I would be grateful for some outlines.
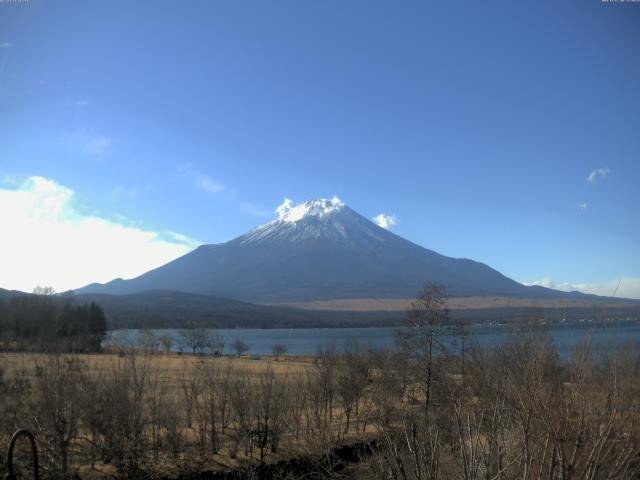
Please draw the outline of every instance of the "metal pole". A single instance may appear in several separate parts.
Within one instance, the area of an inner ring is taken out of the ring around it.
[[[17,441],[20,436],[25,436],[29,441],[32,453],[32,463],[35,480],[39,480],[38,461],[38,454],[35,439],[32,433],[25,429],[18,429],[13,435],[9,443],[6,460],[8,473],[5,477],[5,480],[18,480],[13,470],[13,452]]]

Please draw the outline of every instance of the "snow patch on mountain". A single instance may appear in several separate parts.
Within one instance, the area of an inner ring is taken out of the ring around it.
[[[282,221],[295,223],[308,216],[314,216],[319,218],[323,218],[332,213],[340,210],[345,204],[336,196],[330,199],[317,199],[311,200],[295,205],[289,198],[285,198],[282,204],[277,207],[275,211],[278,216],[278,220]]]
[[[267,241],[276,241],[289,244],[306,241],[310,239],[346,242],[362,246],[383,241],[382,230],[347,207],[342,200],[335,196],[330,199],[319,199],[309,200],[296,205],[288,197],[276,210],[277,218],[252,230],[236,240],[242,244],[248,244]]]

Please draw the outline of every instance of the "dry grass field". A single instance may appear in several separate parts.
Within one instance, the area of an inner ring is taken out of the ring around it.
[[[621,301],[617,300],[606,301],[587,299],[549,299],[502,297],[453,297],[448,300],[448,306],[450,310],[513,308],[531,307],[536,308],[559,308],[588,307],[603,308],[620,306]],[[360,312],[375,311],[406,311],[415,299],[406,298],[396,299],[374,298],[350,298],[346,299],[321,300],[309,302],[296,302],[277,305],[313,310],[346,311],[356,311]]]
[[[287,381],[303,374],[313,367],[313,359],[309,357],[289,357],[277,360],[270,356],[257,357],[253,356],[235,357],[231,356],[219,357],[178,354],[156,353],[148,357],[150,370],[156,375],[163,388],[164,395],[178,400],[181,395],[182,384],[186,372],[194,371],[204,365],[208,368],[222,369],[232,368],[234,375],[247,375],[254,377],[262,374],[271,369],[278,377]],[[85,373],[92,378],[111,375],[128,368],[131,360],[127,356],[113,352],[95,354],[59,355],[63,360],[78,359],[82,362]],[[36,369],[38,365],[46,364],[50,358],[48,354],[0,353],[0,364],[5,376],[18,375],[32,382],[36,379]]]
[[[144,476],[172,476],[185,472],[236,469],[257,463],[271,463],[297,456],[317,455],[333,445],[369,438],[374,429],[373,424],[363,424],[363,407],[356,413],[350,413],[350,428],[345,432],[345,414],[332,377],[327,391],[323,386],[322,369],[316,359],[308,357],[216,357],[209,355],[168,354],[131,349],[127,352],[88,354],[2,353],[0,358],[3,386],[10,391],[12,379],[30,387],[23,392],[13,391],[0,402],[3,411],[15,411],[15,423],[0,422],[5,438],[16,428],[28,428],[35,431],[44,456],[45,474],[57,479],[61,454],[66,457],[64,470],[75,471],[85,478]],[[56,435],[71,437],[61,453]],[[65,425],[74,424],[68,431],[57,423],[62,416]],[[30,417],[52,415],[48,420],[34,421]],[[335,368],[333,357],[329,369]],[[137,458],[128,458],[133,451]]]
[[[231,357],[233,356],[217,357],[206,356],[206,360],[211,366],[222,367],[230,363],[239,372],[258,374],[269,368],[274,369],[279,376],[285,376],[303,373],[313,365],[313,358],[301,356],[288,357],[277,360],[270,356],[257,357],[253,356]],[[153,369],[162,372],[162,379],[170,384],[176,383],[185,369],[192,368],[199,364],[205,356],[172,353],[168,355],[164,353],[155,353],[151,358]],[[86,365],[87,373],[94,375],[105,374],[121,368],[127,363],[127,356],[113,352],[104,352],[106,353],[61,355],[62,358],[79,358]],[[6,375],[11,374],[15,371],[20,371],[30,378],[35,374],[35,365],[49,358],[47,354],[5,352],[0,354],[0,363]]]

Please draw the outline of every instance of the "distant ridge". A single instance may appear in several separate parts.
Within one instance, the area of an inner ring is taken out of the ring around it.
[[[174,291],[153,290],[124,295],[94,294],[82,294],[74,296],[76,302],[95,302],[103,308],[107,315],[110,329],[127,328],[179,328],[192,325],[205,327],[226,328],[276,328],[325,327],[359,327],[397,324],[403,315],[398,312],[362,312],[308,311],[292,308],[252,304],[224,298]]]
[[[348,301],[342,304],[338,301],[319,302],[310,309],[252,304],[225,298],[174,291],[156,290],[123,295],[99,294],[83,294],[66,297],[65,301],[78,303],[95,302],[103,308],[107,317],[109,329],[184,328],[194,326],[209,328],[305,328],[393,326],[399,325],[405,315],[404,309],[395,307],[396,299],[387,299],[380,308],[349,309]],[[640,319],[640,301],[626,301],[601,303],[591,300],[578,300],[552,305],[559,300],[544,300],[541,305],[527,304],[525,299],[514,298],[515,303],[511,305],[484,304],[479,309],[477,304],[468,303],[468,298],[451,299],[451,320],[471,323],[484,322],[508,322],[518,318],[540,317],[550,321],[581,321],[585,319],[613,318],[622,319]],[[33,295],[28,293],[0,289],[0,307],[14,297]]]
[[[173,291],[146,291],[127,295],[87,294],[76,295],[75,301],[80,303],[93,301],[100,305],[106,312],[110,329],[127,328],[181,328],[192,325],[215,328],[304,328],[394,326],[399,325],[405,316],[404,309],[382,309],[357,311],[344,308],[340,310],[330,308],[311,310],[252,304],[224,298]],[[571,302],[564,306],[537,306],[524,304],[507,306],[492,306],[488,303],[483,309],[471,304],[458,303],[452,298],[453,307],[451,314],[452,321],[479,322],[507,322],[519,317],[540,316],[550,321],[576,321],[586,318],[599,318],[605,311],[601,308],[594,308],[595,303],[588,301]],[[606,316],[619,318],[640,317],[640,302],[627,301],[606,306]]]

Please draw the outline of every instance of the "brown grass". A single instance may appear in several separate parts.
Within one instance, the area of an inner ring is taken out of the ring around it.
[[[86,365],[86,372],[90,377],[97,378],[101,375],[108,376],[127,368],[128,359],[125,355],[112,352],[97,354],[59,354],[0,352],[0,366],[5,378],[19,377],[35,383],[37,365],[46,363],[47,357],[78,358]],[[163,454],[154,465],[154,472],[171,475],[170,472],[193,468],[197,470],[218,470],[241,467],[248,461],[256,462],[256,450],[246,457],[241,450],[231,455],[229,436],[220,434],[223,446],[217,454],[194,455],[194,445],[196,441],[196,429],[183,426],[185,439],[185,449],[177,459]],[[235,375],[247,374],[255,380],[270,367],[278,377],[293,385],[294,380],[314,368],[313,357],[282,357],[278,360],[271,356],[215,357],[206,357],[209,366],[218,366],[225,368],[231,363]],[[199,363],[205,357],[188,354],[168,354],[157,352],[146,358],[141,351],[139,359],[150,358],[153,371],[160,372],[159,380],[166,388],[164,394],[175,400],[180,406],[183,402],[182,383],[184,373]],[[315,455],[320,453],[304,435],[298,440],[288,431],[281,440],[281,446],[276,453],[270,452],[267,461],[273,463],[300,455]],[[116,476],[114,466],[100,461],[93,462],[93,466],[85,461],[74,464],[74,469],[81,474],[82,478],[99,478]],[[369,437],[374,431],[374,427],[371,423],[364,431],[361,429],[342,436],[343,441],[348,442]],[[341,433],[344,419],[341,411],[336,401],[333,410],[333,430]],[[80,431],[82,437],[88,433],[84,427]],[[180,411],[175,414],[181,416],[184,412]],[[83,446],[83,442],[78,442],[79,447]]]
[[[312,357],[289,357],[276,360],[271,356],[251,357],[230,357],[226,356],[213,359],[214,364],[225,364],[231,360],[235,369],[253,374],[264,372],[270,365],[278,374],[286,376],[302,373],[312,366]],[[179,355],[174,353],[167,355],[163,353],[153,354],[153,368],[163,372],[163,378],[171,383],[178,380],[185,368],[195,365],[202,357],[186,354]],[[33,361],[46,358],[47,354],[43,353],[36,354],[32,353],[11,353],[0,353],[0,362],[5,373],[11,375],[17,370],[29,377],[33,376],[35,365]],[[104,353],[100,354],[84,354],[66,355],[80,358],[87,366],[89,372],[96,374],[112,372],[117,367],[125,363],[125,358],[117,353]]]
[[[577,299],[546,299],[502,297],[468,297],[450,298],[447,303],[450,310],[473,309],[514,308],[532,307],[537,308],[605,307],[613,307],[620,306],[620,301],[611,300]],[[404,298],[395,299],[375,298],[350,298],[346,299],[320,300],[309,302],[298,302],[279,304],[278,305],[311,310],[348,311],[358,311],[362,312],[373,311],[405,311],[414,299]]]

